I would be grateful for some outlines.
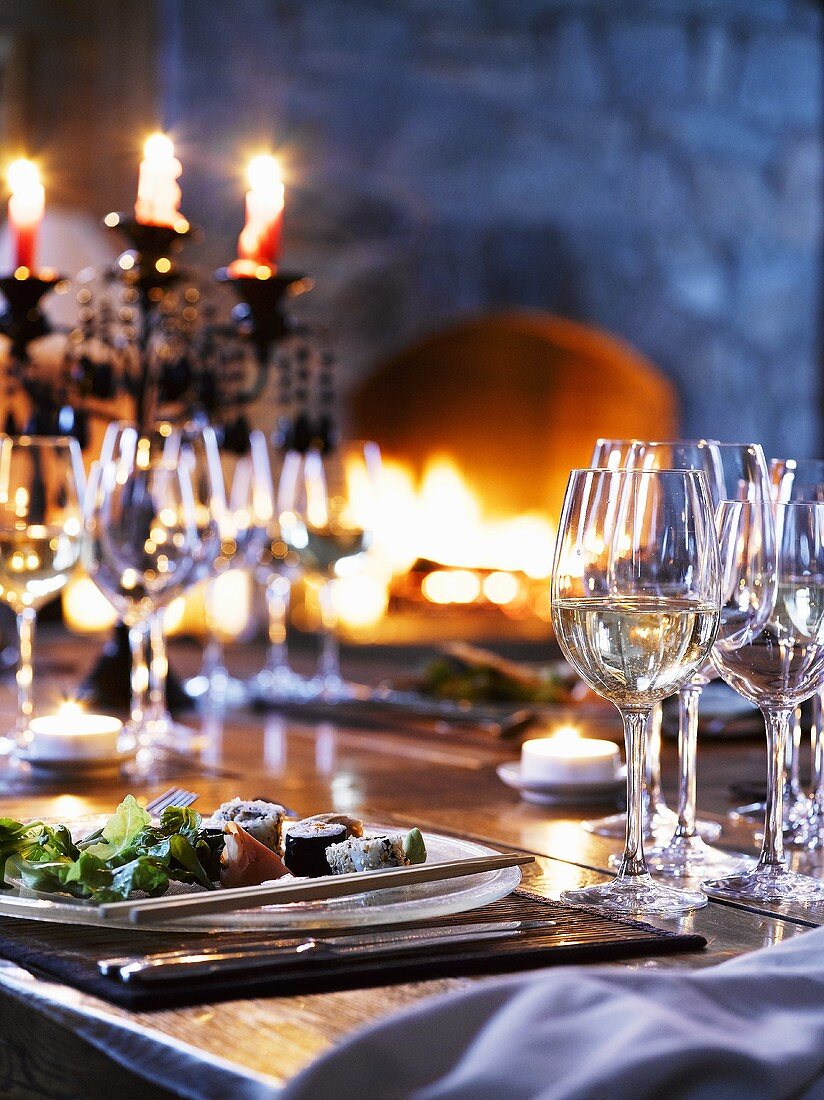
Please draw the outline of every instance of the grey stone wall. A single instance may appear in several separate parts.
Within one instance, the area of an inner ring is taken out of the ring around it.
[[[675,380],[681,394],[685,434],[762,440],[771,454],[811,454],[819,450],[819,311],[822,223],[822,8],[813,0],[233,0],[163,0],[163,99],[184,160],[184,209],[209,232],[203,259],[226,262],[242,217],[241,169],[246,152],[274,140],[289,166],[286,259],[315,273],[319,286],[303,308],[327,321],[339,337],[350,381],[387,352],[464,312],[496,305],[537,306],[599,325],[630,340]]]

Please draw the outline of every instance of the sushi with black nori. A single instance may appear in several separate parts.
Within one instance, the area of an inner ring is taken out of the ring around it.
[[[299,877],[318,877],[331,874],[332,870],[326,856],[326,851],[331,845],[340,843],[346,840],[348,835],[347,825],[342,822],[315,820],[305,820],[291,826],[285,835],[285,864],[292,874]]]

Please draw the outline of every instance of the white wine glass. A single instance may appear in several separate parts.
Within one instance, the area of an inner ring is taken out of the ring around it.
[[[623,719],[627,758],[627,827],[624,853],[616,878],[610,883],[564,892],[563,899],[575,904],[597,905],[620,912],[668,916],[700,907],[707,902],[701,891],[675,889],[652,880],[643,853],[642,806],[646,728],[654,704],[679,690],[706,661],[716,633],[720,606],[720,563],[708,489],[703,474],[694,471],[572,470],[563,505],[552,578],[552,623],[567,660],[591,688],[615,705]]]
[[[647,852],[647,862],[656,873],[683,878],[700,879],[722,875],[741,868],[748,861],[746,856],[732,854],[711,846],[701,835],[696,818],[698,725],[700,700],[704,689],[718,674],[709,659],[679,691],[679,775],[677,823],[672,837]],[[759,444],[722,443],[712,440],[695,441],[639,442],[631,445],[626,464],[630,468],[653,469],[688,469],[701,471],[705,476],[714,507],[723,499],[769,500],[770,488],[766,459]]]
[[[332,581],[359,572],[370,544],[375,515],[380,471],[380,452],[377,443],[358,441],[338,444],[322,452],[313,448],[303,453],[292,451],[284,457],[278,493],[278,514],[283,542],[297,555],[304,573],[318,584],[322,629],[321,655],[316,676],[307,684],[306,695],[332,702],[350,697],[352,689],[341,676],[337,635],[338,618]]]
[[[75,440],[62,437],[2,436],[0,440],[0,597],[15,613],[19,643],[19,661],[16,679],[18,713],[15,729],[0,740],[0,754],[6,755],[25,743],[28,726],[34,711],[33,678],[33,646],[37,611],[62,590],[74,571],[80,556],[82,535],[82,497],[84,490],[84,473],[79,446]]]
[[[784,783],[783,810],[785,842],[804,848],[813,853],[824,852],[824,738],[822,734],[822,720],[824,716],[824,690],[815,693],[811,701],[811,723],[810,728],[812,767],[811,796],[807,797],[800,783],[800,764],[802,732],[799,709],[797,708],[787,742],[786,771]],[[770,471],[774,501],[785,502],[796,500],[824,502],[824,459],[770,459]]]
[[[723,573],[723,612],[713,657],[723,679],[764,712],[767,737],[767,798],[762,848],[757,865],[749,871],[706,881],[707,891],[725,898],[761,902],[824,903],[824,882],[793,872],[786,865],[783,848],[783,786],[785,746],[795,708],[824,686],[824,502],[761,503],[722,501],[717,514]]]
[[[662,709],[660,702],[654,705],[648,728],[645,779],[643,790],[643,827],[645,840],[654,840],[659,833],[668,835],[677,824],[677,816],[665,802],[661,780]],[[614,439],[598,438],[595,444],[590,461],[591,469],[615,469],[626,468],[631,447],[640,441],[633,439]],[[626,813],[616,813],[601,818],[583,821],[582,827],[593,834],[610,837],[624,837],[626,829]]]

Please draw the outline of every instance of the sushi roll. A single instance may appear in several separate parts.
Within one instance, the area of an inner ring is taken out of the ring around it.
[[[350,838],[340,843],[335,843],[326,848],[326,858],[333,874],[345,874],[355,872],[374,870],[387,867],[404,867],[408,862],[404,850],[404,837],[400,834],[385,834]]]
[[[332,874],[331,869],[326,857],[327,849],[332,845],[338,845],[348,839],[347,826],[341,822],[325,821],[308,819],[291,826],[285,835],[285,863],[291,873],[300,877],[318,877]]]
[[[283,806],[261,800],[244,801],[237,797],[219,806],[208,823],[221,829],[226,822],[234,822],[242,827],[248,834],[274,852],[280,851],[284,810]]]

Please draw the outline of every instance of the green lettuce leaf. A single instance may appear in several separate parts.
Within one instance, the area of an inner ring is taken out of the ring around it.
[[[142,855],[110,872],[110,882],[95,890],[92,895],[92,901],[96,904],[107,902],[125,900],[134,892],[143,892],[150,896],[158,896],[168,889],[169,877],[166,867],[159,861],[149,856]]]
[[[132,795],[127,795],[103,828],[101,841],[86,848],[85,851],[105,861],[121,856],[131,848],[140,834],[151,822],[151,816],[137,802]]]

